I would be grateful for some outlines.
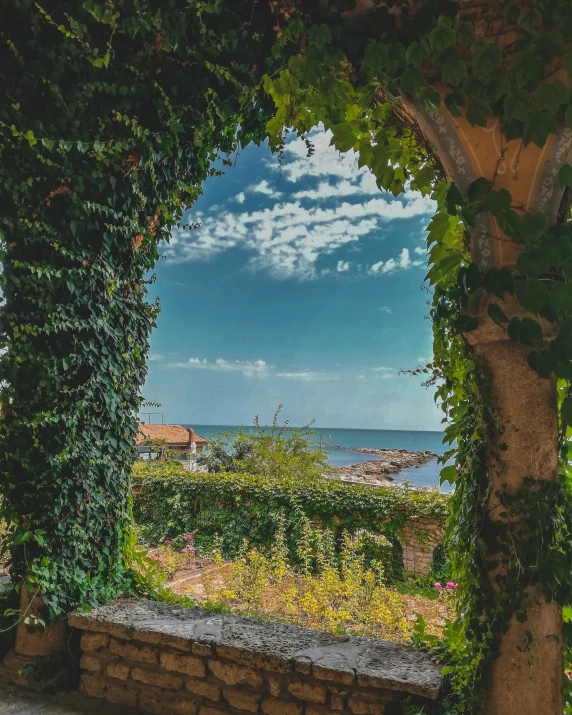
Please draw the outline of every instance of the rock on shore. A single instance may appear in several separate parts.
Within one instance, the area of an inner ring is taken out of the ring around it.
[[[419,466],[437,458],[437,454],[429,450],[412,452],[402,449],[343,448],[366,454],[380,455],[381,459],[371,460],[358,464],[335,468],[332,476],[343,481],[358,483],[367,483],[375,485],[389,485],[393,479],[392,475],[398,473],[404,469]]]

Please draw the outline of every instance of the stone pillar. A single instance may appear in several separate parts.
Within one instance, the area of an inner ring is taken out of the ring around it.
[[[525,487],[524,478],[531,476],[546,480],[556,480],[558,464],[558,427],[555,380],[539,378],[527,364],[528,349],[509,340],[504,329],[496,325],[487,315],[488,300],[484,299],[479,309],[479,327],[467,337],[490,380],[491,396],[504,432],[497,436],[497,444],[492,446],[488,459],[490,491],[487,507],[488,529],[495,529],[495,523],[516,518],[502,508],[496,495],[498,491],[513,494]],[[499,656],[492,664],[490,687],[487,697],[486,715],[555,715],[563,711],[562,615],[560,607],[554,603],[547,603],[540,586],[529,588],[526,605],[527,620],[521,624],[514,616],[501,643]],[[500,303],[509,316],[525,317],[524,311],[513,298]],[[500,570],[490,572],[491,588],[498,589],[495,579]],[[497,448],[499,444],[506,445],[502,451]]]
[[[491,452],[488,465],[491,487],[488,505],[489,528],[494,528],[494,521],[500,518],[496,491],[502,488],[511,494],[523,488],[526,476],[555,481],[557,475],[558,447],[556,391],[554,380],[540,379],[527,365],[528,349],[511,342],[504,328],[497,327],[487,316],[487,299],[485,295],[479,310],[479,328],[466,336],[490,378],[493,403],[505,432],[499,438],[507,448],[502,454],[502,465]],[[406,110],[430,144],[450,180],[464,191],[473,180],[483,177],[489,180],[492,190],[507,189],[512,197],[512,208],[520,214],[537,210],[545,212],[552,223],[557,223],[563,194],[556,178],[560,167],[572,161],[572,131],[562,126],[541,149],[532,143],[525,146],[521,139],[506,140],[499,119],[490,119],[486,127],[474,127],[463,117],[453,117],[442,104],[440,110],[424,115],[411,101]],[[486,698],[486,715],[555,715],[562,712],[562,611],[556,604],[547,603],[540,587],[529,589],[526,607],[528,618],[523,625],[513,618],[502,640],[499,657],[492,664],[490,688]],[[492,214],[481,212],[471,239],[472,259],[481,269],[514,267],[522,246],[511,240],[502,230]],[[509,316],[526,317],[522,309],[507,293],[505,302],[495,299]],[[490,576],[492,589],[497,588],[494,571]],[[554,74],[553,79],[567,79],[561,71]],[[436,85],[443,97],[447,90]]]
[[[522,488],[526,477],[555,480],[557,475],[558,449],[556,392],[554,380],[540,379],[527,365],[528,349],[510,341],[504,328],[495,325],[487,314],[488,299],[484,296],[479,311],[479,328],[466,336],[490,378],[493,403],[505,432],[499,438],[506,447],[501,465],[491,452],[488,465],[491,487],[488,505],[490,529],[500,517],[495,492],[501,488],[512,494]],[[489,180],[492,190],[506,189],[512,195],[512,208],[521,214],[538,210],[547,213],[552,224],[557,222],[563,194],[556,177],[561,166],[572,161],[572,131],[562,126],[541,149],[532,143],[525,146],[521,139],[506,140],[499,119],[490,119],[486,127],[473,126],[463,117],[453,117],[442,104],[439,110],[425,115],[410,101],[405,109],[430,144],[450,180],[464,191],[473,180],[483,177]],[[492,664],[490,687],[486,697],[485,715],[554,715],[562,712],[562,611],[556,604],[547,603],[540,587],[529,589],[526,607],[528,618],[523,625],[513,618],[502,640],[499,657]],[[522,247],[504,233],[491,213],[481,212],[471,239],[472,260],[482,269],[514,267]],[[524,310],[507,293],[505,302],[495,299],[510,317],[526,317]],[[557,71],[552,78],[567,81],[563,71]],[[497,588],[494,571],[490,576],[492,589]],[[446,89],[436,85],[444,98]]]

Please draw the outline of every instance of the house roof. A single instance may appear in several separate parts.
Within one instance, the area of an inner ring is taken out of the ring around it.
[[[199,444],[207,444],[207,440],[203,438],[187,428],[180,425],[152,424],[140,424],[136,440],[136,445],[142,445],[147,439],[158,440],[163,440],[169,444],[188,445],[192,442]]]
[[[208,440],[197,434],[194,430],[190,429],[191,437],[191,442],[195,443],[196,444],[204,444],[204,445],[208,444]]]

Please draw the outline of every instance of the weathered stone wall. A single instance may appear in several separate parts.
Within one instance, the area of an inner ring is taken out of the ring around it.
[[[208,614],[200,609],[185,609],[158,603],[128,600],[94,610],[91,614],[72,614],[70,623],[81,630],[81,690],[87,695],[159,715],[213,715],[255,713],[267,715],[325,715],[332,712],[349,715],[389,715],[394,704],[411,694],[419,697],[420,702],[437,699],[441,682],[440,667],[426,655],[398,645],[370,639],[345,638],[276,623],[260,622],[236,616]]]
[[[403,528],[398,534],[403,550],[403,563],[405,571],[417,575],[426,576],[431,570],[434,552],[442,541],[444,533],[444,527],[442,523],[435,520],[422,518],[406,523]]]

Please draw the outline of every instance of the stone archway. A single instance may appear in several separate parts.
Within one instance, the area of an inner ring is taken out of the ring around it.
[[[9,214],[18,218],[8,229],[7,274],[10,280],[7,298],[12,321],[7,329],[20,353],[9,375],[20,386],[4,405],[3,418],[10,438],[22,451],[6,450],[5,469],[17,475],[18,483],[5,479],[18,515],[18,576],[24,582],[29,548],[40,567],[50,541],[48,587],[57,587],[54,572],[65,561],[57,546],[62,542],[76,555],[73,564],[85,576],[109,540],[113,554],[101,570],[110,580],[122,578],[114,569],[122,559],[122,535],[109,527],[114,519],[127,528],[128,520],[126,470],[112,462],[128,463],[118,446],[132,430],[126,411],[116,418],[116,403],[89,412],[90,402],[72,397],[92,380],[100,387],[91,400],[119,391],[126,404],[134,404],[144,368],[142,357],[151,320],[143,311],[139,285],[149,265],[141,259],[144,250],[154,251],[161,232],[170,227],[165,215],[180,206],[179,187],[158,203],[169,208],[147,211],[147,192],[154,197],[155,168],[133,189],[129,177],[142,171],[142,153],[119,141],[117,128],[133,124],[127,111],[110,117],[101,142],[99,125],[89,125],[89,144],[84,136],[58,137],[61,169],[41,172],[48,166],[32,127],[4,124],[15,139],[8,152],[4,179],[18,200],[6,199]],[[517,492],[530,474],[547,482],[556,480],[558,419],[554,381],[539,379],[526,363],[526,349],[510,341],[489,317],[485,297],[478,308],[479,328],[469,336],[476,355],[491,380],[491,396],[501,423],[505,425],[502,461],[493,445],[486,458],[492,487],[486,504],[489,529],[511,518],[502,516],[495,491],[507,483],[509,492]],[[451,180],[464,190],[474,178],[485,178],[496,190],[509,189],[516,213],[544,210],[554,223],[560,215],[562,191],[555,183],[555,175],[570,156],[570,130],[560,127],[542,148],[506,137],[498,121],[490,119],[485,127],[473,127],[464,117],[453,117],[445,107],[423,114],[412,101],[401,104],[404,118],[424,137]],[[540,587],[529,589],[527,623],[512,619],[493,666],[487,713],[550,715],[562,710],[561,615],[557,604],[547,603]],[[81,297],[86,311],[102,310],[99,298],[107,293],[110,298],[105,330],[93,330],[93,358],[71,390],[62,391],[59,405],[41,401],[48,373],[55,386],[64,380],[77,346],[72,328],[61,318],[60,307]],[[480,268],[513,267],[520,249],[492,218],[482,215],[470,238],[473,259]],[[26,58],[39,86],[74,88],[83,83],[71,63],[59,79],[45,82],[45,67],[38,73],[36,57],[8,54],[4,58],[12,74],[5,84],[12,92],[5,106],[19,112],[19,91],[27,88]],[[459,2],[465,18],[473,22],[481,38],[494,38],[508,57],[515,29],[480,5],[473,9]],[[166,47],[164,37],[150,21],[139,77]],[[205,177],[208,163],[201,151],[205,138],[194,134],[187,148],[195,161],[197,183]],[[112,354],[133,362],[115,381],[102,373],[102,355]],[[169,116],[164,157],[174,158],[178,135],[186,131],[176,117]],[[77,39],[72,32],[62,34],[58,23],[46,21],[45,40],[52,48]],[[65,439],[81,430],[85,454],[95,444],[104,452],[88,460]],[[139,85],[142,94],[160,104],[165,94],[147,95],[163,68],[158,65],[154,74]],[[208,116],[235,116],[233,100],[218,113],[204,110],[205,91],[192,98]],[[127,200],[134,205],[125,224],[119,221],[107,231],[107,214],[120,214]],[[38,270],[29,255],[48,256],[59,275]],[[88,178],[89,211],[106,215],[106,219],[90,225],[92,213],[80,211]],[[88,56],[93,68],[115,67],[110,54]],[[49,507],[58,504],[57,530],[50,509],[36,509],[38,488]],[[85,526],[98,522],[98,530],[83,540],[81,556],[74,551]],[[6,14],[6,26],[18,36],[28,27]],[[31,459],[32,447],[42,446],[45,458],[39,470]],[[525,316],[516,304],[506,299],[502,305],[508,316]],[[126,326],[120,308],[131,309],[130,300],[140,308]],[[94,19],[115,31],[114,18],[95,12]],[[531,629],[537,633],[535,649],[521,647]],[[137,323],[137,360],[128,350]],[[142,46],[138,39],[120,50],[137,54]],[[98,102],[81,115],[86,122],[97,114]],[[188,167],[168,166],[168,174],[184,175]],[[223,85],[227,78],[212,61],[208,63]],[[356,15],[376,4],[370,0],[361,0]],[[55,140],[34,123],[36,133],[45,132],[46,151]],[[489,589],[496,590],[497,567],[490,572]],[[76,115],[67,107],[59,112],[61,122]],[[38,106],[37,97],[24,96],[23,106]],[[229,138],[224,129],[212,133],[222,144]],[[34,41],[42,19],[38,17],[30,25]],[[171,28],[175,35],[184,19],[178,13]],[[22,166],[22,176],[14,182],[11,168]],[[183,92],[190,76],[181,78],[176,93]],[[115,198],[115,187],[126,188],[127,197]],[[65,510],[58,501],[61,492],[70,498]],[[95,269],[104,255],[104,269],[95,280]],[[135,146],[145,132],[127,135]],[[31,109],[24,118],[32,124],[38,119]],[[77,601],[78,584],[67,582]],[[567,79],[557,66],[551,77]],[[95,492],[105,504],[98,513]],[[254,69],[247,69],[248,81],[254,83]],[[104,156],[105,171],[92,173],[101,163]],[[52,347],[61,332],[66,339]],[[412,14],[421,4],[411,2]],[[82,483],[90,473],[92,484]],[[59,579],[69,576],[63,567]],[[66,421],[65,409],[74,415]]]

